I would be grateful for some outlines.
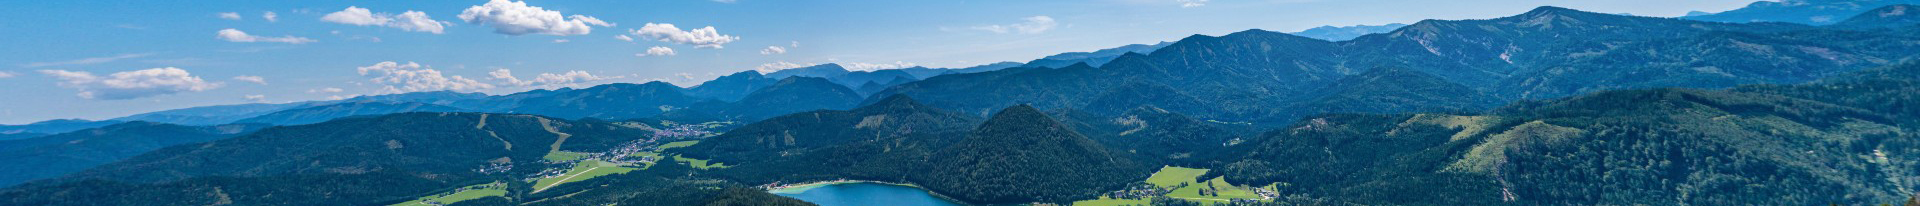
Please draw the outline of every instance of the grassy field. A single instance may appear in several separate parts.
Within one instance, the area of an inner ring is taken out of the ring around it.
[[[596,160],[590,160],[581,162],[577,164],[567,172],[562,175],[548,178],[544,178],[536,181],[534,187],[536,192],[561,184],[586,180],[596,177],[607,175],[624,173],[636,170],[635,168],[623,167]]]
[[[674,156],[675,161],[683,162],[687,162],[693,167],[699,169],[724,168],[731,167],[723,164],[709,164],[708,160],[688,158],[682,157],[678,155]]]
[[[1088,200],[1076,201],[1071,204],[1074,206],[1119,206],[1142,205],[1140,206],[1150,205],[1151,201],[1146,199],[1112,199],[1105,197],[1101,197],[1100,199],[1094,200]]]
[[[672,142],[661,145],[656,148],[662,150],[666,149],[684,147],[690,146],[699,143],[699,140],[693,140],[689,141]]]
[[[1207,183],[1201,182],[1197,182],[1189,183],[1189,186],[1176,189],[1167,195],[1168,197],[1179,198],[1195,201],[1207,202],[1224,203],[1229,202],[1228,200],[1237,198],[1244,199],[1257,199],[1262,198],[1248,187],[1234,186],[1224,182],[1224,178],[1215,178],[1208,181],[1212,183],[1219,190],[1217,196],[1211,195],[1203,196],[1199,194],[1199,190],[1207,187]]]
[[[505,183],[495,183],[467,186],[467,190],[449,194],[443,194],[425,197],[416,200],[395,204],[397,206],[430,205],[426,203],[429,201],[437,202],[441,204],[449,204],[457,202],[476,199],[493,196],[505,196],[508,192],[505,188]]]
[[[585,153],[572,152],[560,151],[554,151],[556,152],[551,152],[544,156],[543,159],[559,162],[578,160],[584,158],[589,154]]]
[[[1182,168],[1184,167],[1163,166],[1163,168],[1149,177],[1146,182],[1155,186],[1165,188],[1179,186],[1180,183],[1193,183],[1196,178],[1206,173],[1209,169]]]

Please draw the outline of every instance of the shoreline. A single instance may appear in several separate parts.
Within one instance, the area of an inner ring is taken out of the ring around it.
[[[911,187],[922,191],[931,196],[951,203],[963,205],[971,205],[971,204],[933,191],[929,189],[910,183],[899,183],[880,181],[858,180],[836,180],[834,181],[827,181],[804,183],[772,188],[765,190],[769,193],[776,194],[795,194],[802,193],[809,190],[821,187],[844,184],[850,184],[867,183]]]

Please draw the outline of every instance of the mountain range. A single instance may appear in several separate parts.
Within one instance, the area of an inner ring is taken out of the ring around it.
[[[1780,1],[1719,14],[1681,18],[1657,18],[1542,7],[1515,16],[1470,20],[1429,20],[1337,41],[1255,29],[1218,36],[1195,35],[1175,41],[1055,55],[1023,63],[999,63],[959,69],[914,68],[856,71],[832,63],[771,72],[743,71],[687,88],[660,82],[536,90],[503,95],[445,92],[407,93],[329,101],[215,106],[156,112],[103,121],[66,120],[0,127],[2,162],[0,205],[386,205],[497,184],[501,194],[455,203],[486,205],[810,205],[761,191],[782,184],[858,180],[911,185],[964,204],[1070,203],[1164,189],[1149,183],[1162,166],[1205,168],[1193,182],[1262,191],[1261,204],[1350,205],[1751,205],[1876,204],[1909,200],[1920,186],[1920,132],[1920,61],[1920,30],[1907,4],[1865,9],[1829,26],[1776,22],[1734,23],[1697,20],[1786,8],[1830,13],[1827,1]],[[1159,197],[1153,203],[1179,205],[1202,200]]]

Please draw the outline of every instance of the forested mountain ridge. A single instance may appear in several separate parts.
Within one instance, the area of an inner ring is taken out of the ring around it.
[[[1920,4],[1920,1],[1908,0],[1785,0],[1783,1],[1757,1],[1738,9],[1715,13],[1699,12],[1680,18],[1694,20],[1743,23],[1750,22],[1784,22],[1813,25],[1825,25],[1834,24],[1865,11],[1889,5],[1900,4]]]
[[[1406,115],[1322,115],[1270,133],[1245,145],[1227,149],[1244,156],[1226,157],[1217,166],[1230,183],[1259,185],[1279,183],[1291,186],[1288,193],[1326,200],[1364,204],[1459,204],[1463,203],[1580,204],[1864,204],[1893,202],[1909,198],[1916,183],[1908,180],[1920,174],[1907,170],[1917,158],[1914,109],[1897,102],[1913,102],[1920,65],[1906,64],[1838,76],[1812,84],[1750,86],[1727,90],[1669,89],[1611,91],[1553,100],[1518,103],[1480,116],[1432,114]]]
[[[8,186],[32,180],[54,177],[131,157],[154,150],[170,146],[223,139],[248,133],[266,127],[258,124],[248,125],[241,124],[213,126],[187,126],[147,122],[128,122],[103,127],[45,136],[40,138],[0,141],[0,175],[0,186]]]
[[[1606,90],[1662,87],[1725,88],[1746,84],[1800,83],[1840,73],[1897,62],[1915,56],[1904,51],[1920,49],[1920,37],[1897,31],[1846,31],[1783,23],[1721,23],[1595,13],[1556,7],[1542,7],[1520,15],[1484,20],[1425,20],[1389,33],[1366,35],[1351,41],[1331,42],[1260,30],[1243,31],[1218,37],[1193,36],[1146,54],[1129,54],[1101,66],[1071,66],[1049,69],[1011,69],[982,73],[945,75],[891,88],[873,95],[905,94],[933,105],[975,114],[1024,102],[1042,108],[1074,108],[1108,115],[1141,105],[1152,105],[1205,119],[1264,122],[1289,122],[1302,115],[1329,111],[1276,111],[1269,108],[1295,106],[1310,100],[1308,92],[1375,68],[1395,66],[1440,77],[1505,102],[1520,99],[1546,99]],[[1111,98],[1104,93],[1132,97],[1141,88],[1156,90],[1154,98]],[[1486,105],[1482,102],[1432,102],[1443,105]],[[1432,108],[1428,105],[1400,105],[1405,108]]]

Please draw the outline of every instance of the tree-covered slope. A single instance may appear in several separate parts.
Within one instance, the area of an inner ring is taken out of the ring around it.
[[[36,179],[51,178],[127,158],[164,147],[223,139],[254,131],[265,126],[254,125],[188,126],[147,122],[129,122],[103,127],[22,140],[0,141],[0,175],[0,186],[8,186]]]
[[[1688,204],[1739,205],[1766,204],[1872,204],[1893,202],[1909,198],[1916,183],[1908,180],[1920,175],[1908,169],[1920,158],[1912,108],[1900,102],[1911,102],[1920,67],[1908,64],[1843,75],[1812,84],[1744,87],[1730,90],[1663,89],[1609,91],[1561,99],[1514,104],[1481,116],[1429,114],[1409,115],[1321,115],[1226,150],[1242,156],[1224,158],[1215,166],[1230,183],[1255,185],[1280,184],[1288,186],[1281,192],[1326,200],[1364,204]]]
[[[952,146],[932,153],[926,174],[915,176],[916,182],[932,191],[971,203],[1005,204],[1035,202],[1062,202],[1079,199],[1089,199],[1099,192],[1119,188],[1127,183],[1146,177],[1151,171],[1130,158],[1078,133],[1034,108],[1026,106],[1015,106],[999,112]]]
[[[345,117],[369,115],[379,115],[410,112],[453,112],[466,111],[463,109],[434,104],[413,102],[400,102],[369,101],[365,102],[348,102],[300,108],[295,108],[235,121],[235,123],[253,123],[275,125],[292,125],[317,123]]]

